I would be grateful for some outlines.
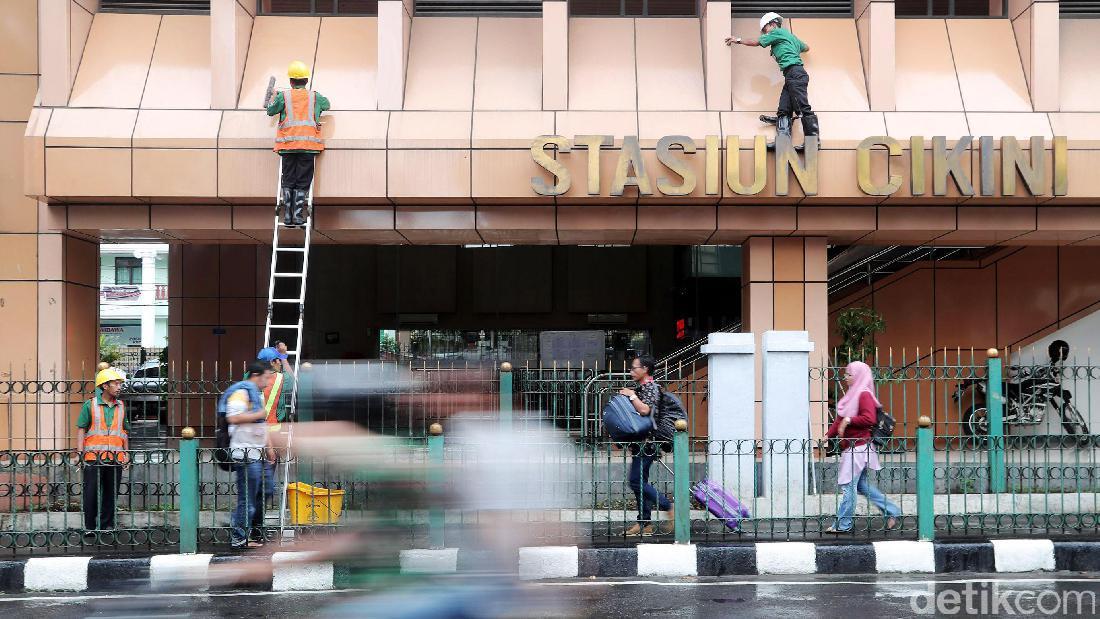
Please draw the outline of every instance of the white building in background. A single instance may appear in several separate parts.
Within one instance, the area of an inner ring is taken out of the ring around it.
[[[167,345],[168,292],[168,244],[101,244],[100,249],[100,302],[99,306],[100,332],[122,347],[162,348]]]

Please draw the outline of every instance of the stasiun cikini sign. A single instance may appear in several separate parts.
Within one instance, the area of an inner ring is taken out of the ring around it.
[[[1030,196],[1068,194],[1067,164],[1068,150],[1066,136],[1055,136],[1048,151],[1042,136],[1032,136],[1026,150],[1014,136],[1001,137],[999,151],[992,136],[973,137],[964,135],[950,149],[945,136],[932,137],[931,171],[927,169],[924,153],[928,150],[924,136],[912,136],[909,141],[910,163],[907,170],[911,196],[926,195],[926,175],[932,174],[932,196],[946,196],[950,178],[962,196],[974,196],[976,191],[964,155],[973,150],[980,164],[977,192],[982,196],[1015,196],[1018,175]],[[643,159],[638,136],[624,136],[619,152],[609,195],[621,197],[629,186],[635,187],[639,195],[653,195],[655,190],[665,196],[686,196],[695,192],[699,179],[687,159],[699,156],[696,141],[682,134],[661,137],[656,146],[657,160],[672,176],[661,170],[654,183]],[[531,187],[538,196],[564,195],[573,185],[572,174],[560,159],[575,150],[587,150],[587,195],[600,196],[600,150],[613,147],[612,135],[576,135],[572,140],[558,135],[540,135],[531,142],[532,160],[553,176],[553,184],[540,177],[531,178]],[[789,139],[780,136],[776,144],[773,168],[775,195],[788,196],[792,174],[806,196],[818,195],[819,142],[816,136],[807,138],[803,152],[797,151]],[[871,153],[884,148],[889,158],[902,156],[904,148],[896,138],[872,135],[857,145],[857,180],[862,193],[874,196],[889,196],[900,190],[906,179],[889,165],[887,172],[872,176]],[[747,183],[741,171],[741,157],[726,157],[724,180],[734,194],[749,196],[760,194],[768,179],[768,151],[764,136],[756,135],[751,148],[753,165]],[[718,196],[723,176],[720,172],[721,152],[719,136],[706,136],[702,156],[705,160],[704,195]],[[742,151],[739,136],[727,136],[726,152]],[[1000,160],[1001,182],[997,183],[994,168]],[[1052,174],[1048,174],[1047,156],[1053,158]]]

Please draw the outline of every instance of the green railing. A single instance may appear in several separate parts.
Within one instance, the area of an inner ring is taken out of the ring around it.
[[[676,508],[671,530],[642,538],[626,535],[637,519],[638,501],[629,481],[633,447],[608,441],[599,418],[605,400],[629,382],[626,373],[567,368],[483,368],[421,367],[348,363],[316,366],[309,419],[351,421],[391,437],[384,448],[387,465],[398,463],[415,473],[420,499],[387,491],[389,481],[371,475],[371,466],[349,466],[349,455],[311,454],[304,449],[281,455],[290,481],[343,492],[342,512],[335,524],[268,518],[263,525],[270,540],[301,540],[384,519],[391,538],[408,547],[454,546],[471,529],[505,513],[525,525],[539,543],[628,544],[639,540],[711,542],[823,539],[837,512],[839,457],[821,437],[839,389],[840,367],[813,368],[808,378],[817,396],[810,409],[820,422],[812,440],[718,441],[706,438],[707,368],[693,364],[670,374],[664,385],[679,396],[688,410],[688,423],[651,467],[649,480]],[[880,452],[881,467],[869,479],[903,510],[899,528],[887,532],[884,520],[863,496],[857,501],[854,535],[862,539],[1017,536],[1096,536],[1100,466],[1092,428],[1092,385],[1100,371],[1089,363],[1023,364],[1019,355],[1002,363],[1000,356],[942,352],[874,367],[880,400],[899,421],[894,436]],[[230,515],[237,501],[236,473],[217,467],[209,427],[179,441],[181,421],[213,419],[215,397],[233,378],[228,371],[220,379],[197,372],[198,378],[171,379],[160,386],[172,410],[200,413],[177,417],[165,442],[179,449],[135,449],[121,475],[115,528],[86,535],[81,508],[84,463],[72,450],[68,430],[49,437],[46,429],[72,427],[80,403],[91,394],[89,381],[11,381],[0,384],[0,423],[8,423],[8,450],[0,453],[0,549],[15,554],[125,549],[137,551],[214,549],[229,543]],[[504,510],[465,500],[458,491],[498,470],[525,470],[535,480]],[[515,435],[510,451],[517,463],[449,432],[458,412],[466,410]],[[718,483],[749,512],[735,522],[721,520],[692,494],[706,480]],[[283,489],[281,467],[264,506],[277,516]],[[551,443],[529,443],[529,432],[548,426],[558,429]],[[804,476],[783,475],[804,466]]]

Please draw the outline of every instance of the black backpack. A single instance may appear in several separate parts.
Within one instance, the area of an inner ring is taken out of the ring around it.
[[[226,413],[218,411],[217,415],[217,422],[215,432],[215,449],[213,453],[213,459],[219,469],[226,471],[231,471],[232,459],[230,452],[230,439]]]
[[[872,441],[876,448],[883,449],[892,436],[894,432],[896,422],[894,417],[886,411],[881,406],[877,408],[876,424],[872,429]]]
[[[674,437],[676,420],[686,420],[687,416],[681,400],[674,394],[660,387],[660,398],[653,436],[656,440],[665,441],[671,441]]]

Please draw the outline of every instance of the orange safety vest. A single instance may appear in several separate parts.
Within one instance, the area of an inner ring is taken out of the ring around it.
[[[272,384],[264,390],[264,408],[267,414],[266,420],[268,424],[278,424],[278,406],[284,379],[283,372],[278,372]]]
[[[106,422],[106,416],[94,396],[91,400],[91,425],[85,434],[84,445],[84,460],[91,461],[126,463],[128,459],[124,449],[128,435],[124,425],[125,413],[124,406],[121,400],[117,400],[114,417],[109,427]]]
[[[279,123],[275,142],[274,151],[301,150],[320,152],[324,150],[324,144],[322,139],[320,126],[315,116],[316,98],[314,91],[303,89],[293,89],[284,92],[284,104],[285,118]]]

